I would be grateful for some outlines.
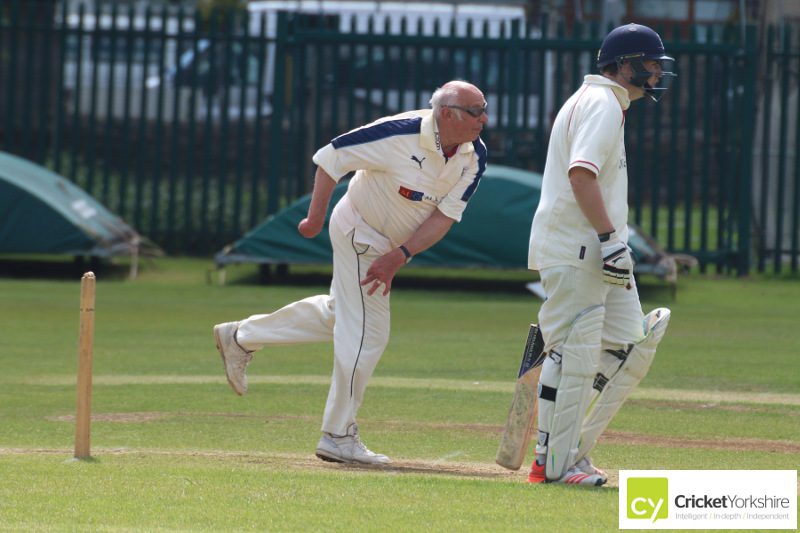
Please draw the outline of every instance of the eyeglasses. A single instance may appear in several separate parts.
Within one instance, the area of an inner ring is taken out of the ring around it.
[[[456,109],[467,113],[474,118],[478,118],[487,112],[487,108],[488,104],[485,103],[481,106],[476,106],[466,107],[455,105],[445,105],[445,107]]]

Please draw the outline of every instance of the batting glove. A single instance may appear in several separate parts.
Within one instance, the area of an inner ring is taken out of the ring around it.
[[[614,285],[629,286],[633,267],[633,261],[628,246],[619,239],[613,231],[609,234],[604,234],[600,236],[602,244],[601,247],[601,252],[603,263],[603,277],[605,282]]]

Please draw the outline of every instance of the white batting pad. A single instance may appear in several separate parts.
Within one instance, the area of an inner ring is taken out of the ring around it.
[[[614,373],[607,372],[608,380],[600,394],[595,401],[583,425],[577,459],[578,461],[589,454],[599,438],[624,402],[633,390],[646,375],[651,365],[658,345],[663,337],[669,322],[671,311],[666,308],[658,308],[645,316],[643,323],[645,337],[634,346],[621,366],[617,365]]]
[[[588,308],[579,314],[573,322],[564,344],[555,350],[561,357],[561,378],[558,384],[550,429],[540,428],[549,433],[547,451],[546,475],[548,479],[560,479],[568,468],[575,463],[578,450],[578,440],[583,419],[590,400],[593,379],[596,373],[600,353],[601,335],[605,310],[602,305]]]

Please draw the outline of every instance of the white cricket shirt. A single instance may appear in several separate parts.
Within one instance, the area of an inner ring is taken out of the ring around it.
[[[346,194],[337,206],[332,222],[356,228],[360,219],[376,232],[388,240],[387,246],[396,247],[404,243],[437,208],[446,216],[460,222],[464,208],[477,187],[486,166],[487,152],[482,140],[462,144],[451,158],[444,157],[439,140],[439,134],[431,109],[408,112],[384,118],[340,136],[314,154],[313,161],[337,181],[350,172],[355,171]],[[354,213],[341,213],[348,205]]]
[[[529,246],[528,267],[535,270],[556,266],[570,265],[589,270],[599,270],[602,266],[600,247],[597,233],[577,204],[568,176],[569,170],[574,167],[585,167],[595,174],[608,215],[620,239],[627,243],[628,188],[624,134],[625,112],[630,104],[627,89],[601,75],[586,75],[582,86],[565,102],[556,117],[550,139],[545,167],[540,201],[533,219]]]

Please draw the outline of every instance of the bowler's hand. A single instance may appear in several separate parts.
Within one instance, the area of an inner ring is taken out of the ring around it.
[[[298,224],[298,230],[301,235],[306,238],[313,238],[317,236],[321,231],[324,226],[324,219],[320,220],[314,220],[310,218],[306,217]]]
[[[380,257],[373,262],[367,271],[365,276],[361,283],[362,286],[366,286],[371,285],[368,291],[368,295],[372,295],[382,283],[384,286],[383,295],[386,296],[390,291],[393,278],[399,270],[405,263],[405,256],[399,249],[395,248],[390,252]]]

